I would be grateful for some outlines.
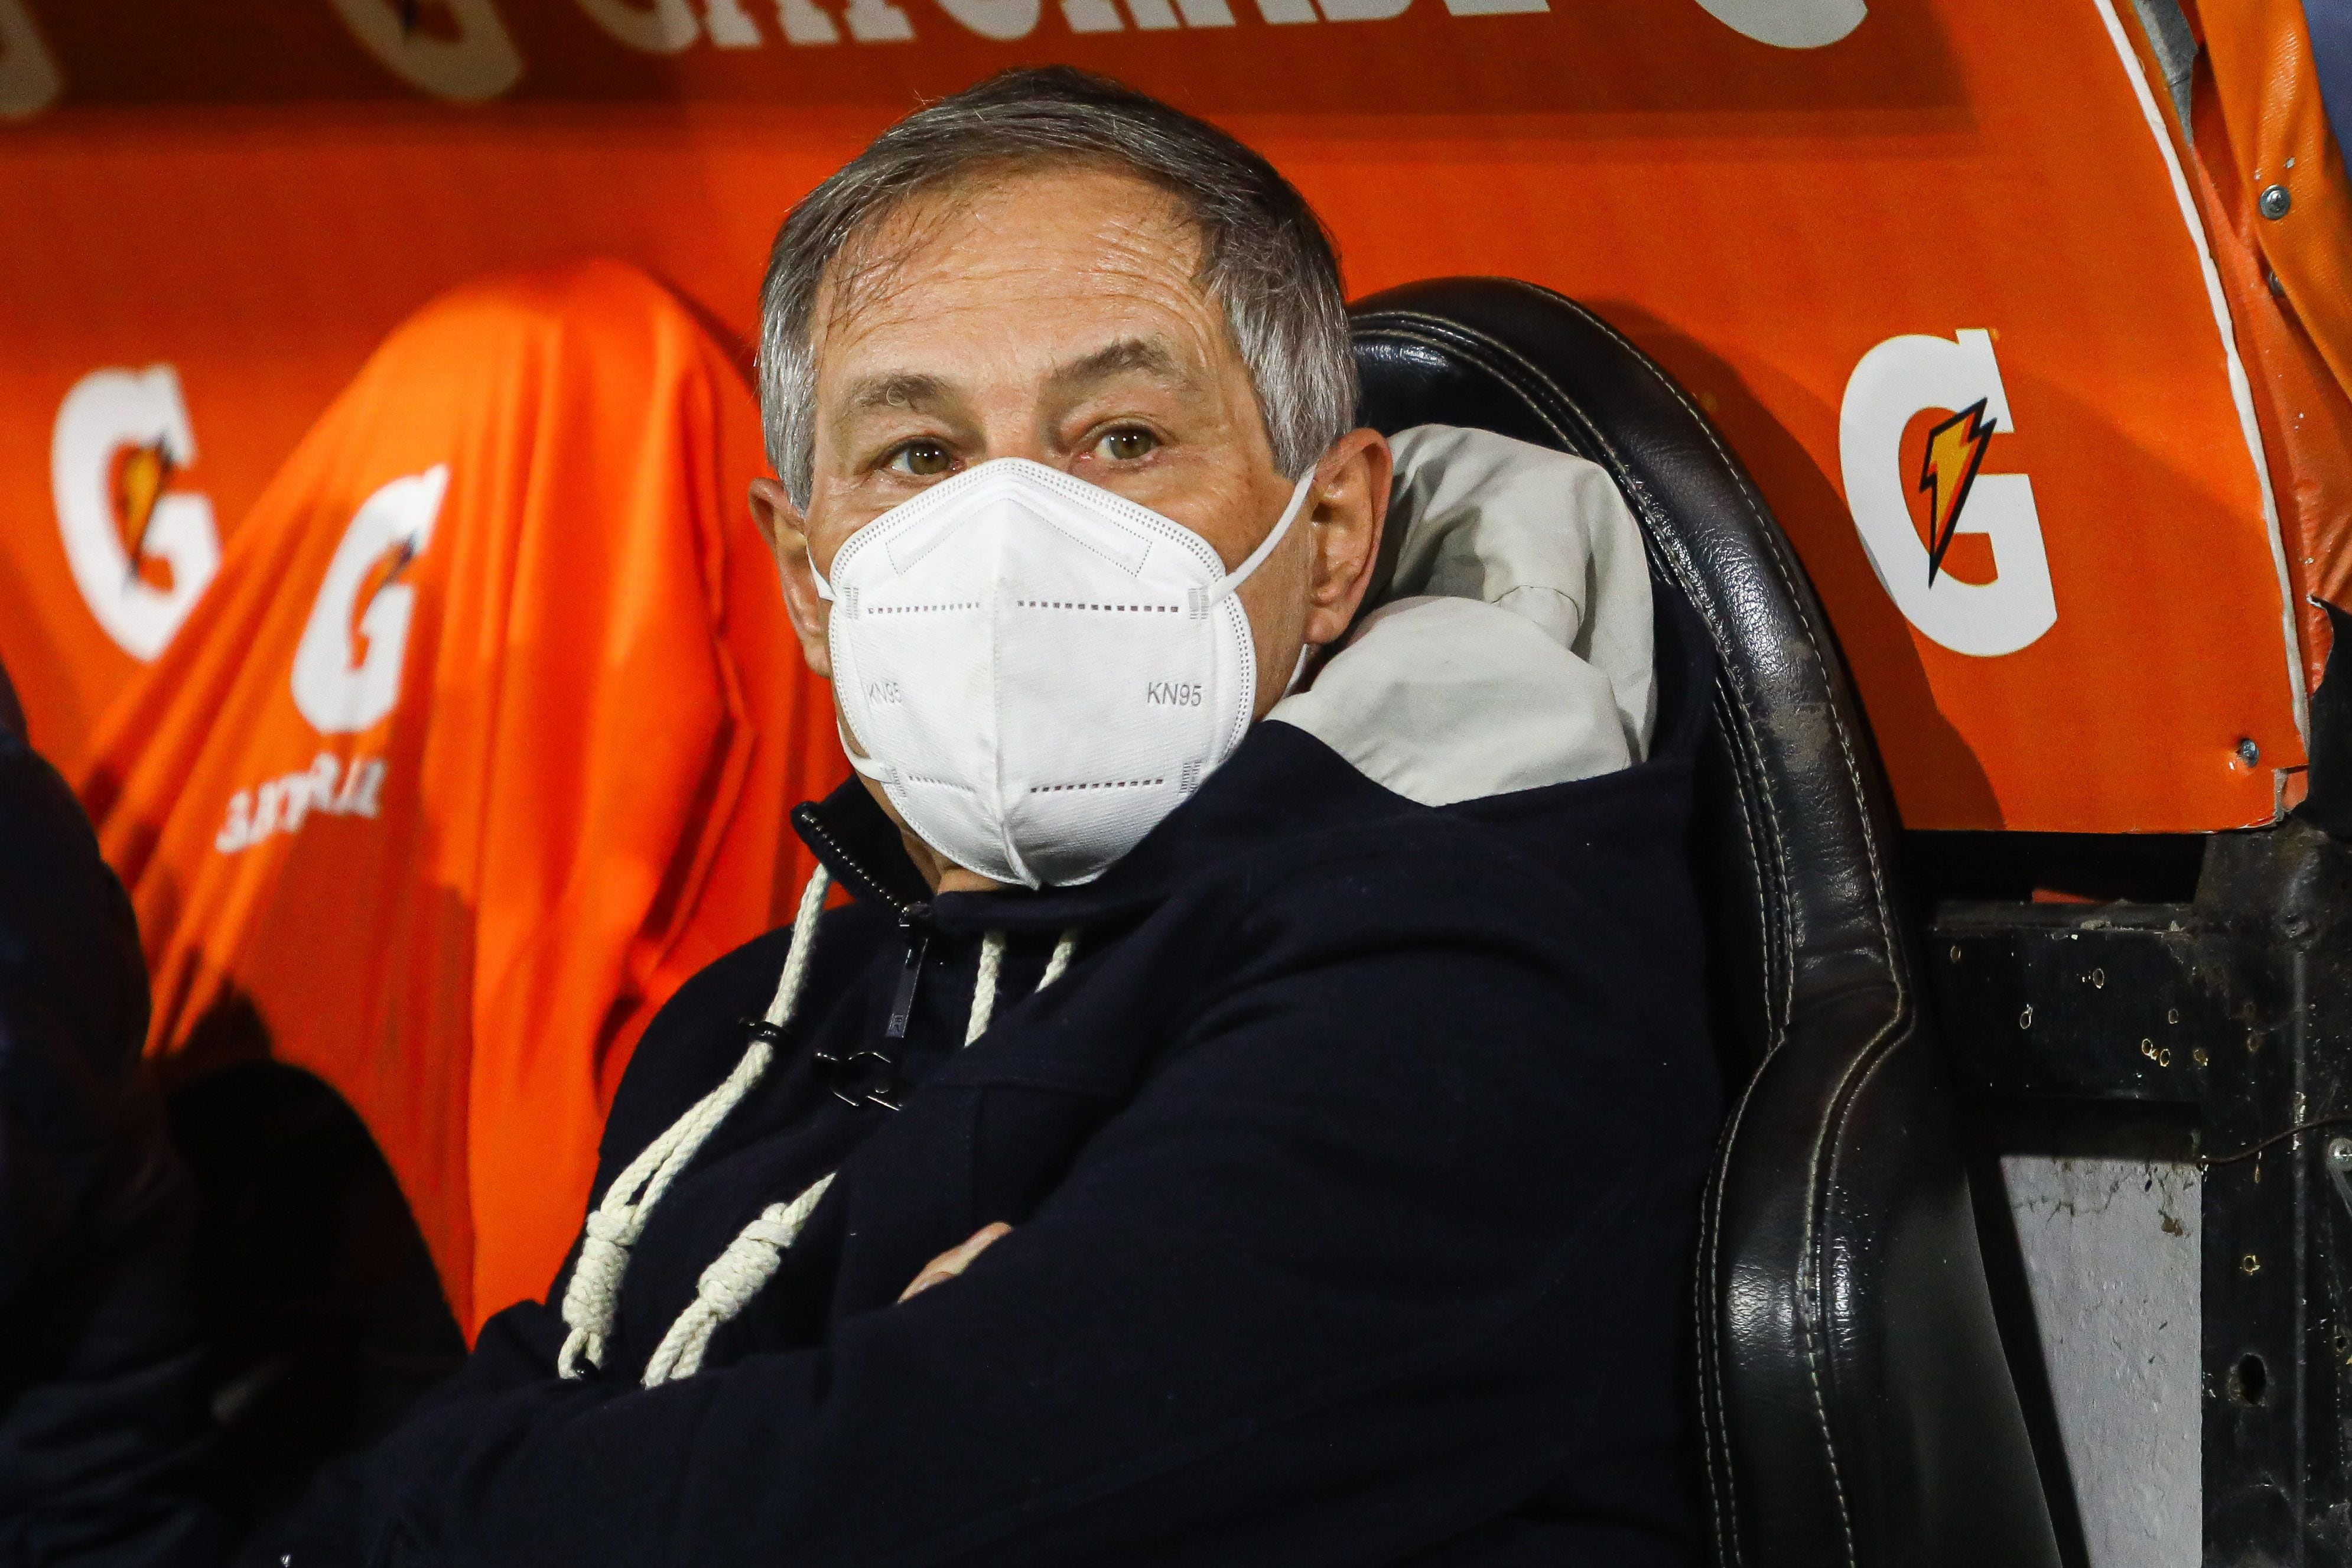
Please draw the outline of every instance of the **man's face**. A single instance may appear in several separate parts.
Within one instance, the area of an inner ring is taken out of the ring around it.
[[[783,571],[787,600],[812,669],[829,678],[824,603],[815,597],[808,566],[828,572],[835,551],[857,529],[940,480],[992,458],[1018,456],[1056,468],[1165,515],[1202,536],[1234,567],[1265,538],[1290,497],[1293,481],[1278,472],[1250,377],[1216,302],[1198,286],[1199,242],[1172,198],[1144,181],[1107,169],[1061,168],[989,175],[909,203],[836,260],[816,303],[814,476],[808,508],[797,512],[772,479],[755,483],[751,503]],[[1388,449],[1374,432],[1356,431],[1325,457],[1301,522],[1238,592],[1256,642],[1258,716],[1276,700],[1303,646],[1330,641],[1344,629],[1364,588],[1388,492]]]

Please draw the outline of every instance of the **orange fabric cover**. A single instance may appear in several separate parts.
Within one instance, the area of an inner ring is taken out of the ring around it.
[[[2290,580],[2296,602],[2307,686],[2319,684],[2332,641],[2330,624],[2312,597],[2352,608],[2352,191],[2321,100],[2301,0],[2202,0],[2191,11],[2203,42],[2193,82],[2194,157],[2199,196],[2247,364],[2279,509]],[[2262,215],[2258,200],[2273,185],[2285,190],[2290,205],[2277,219]]]
[[[2191,0],[2205,48],[2200,63],[2210,70],[2220,118],[2229,126],[2228,146],[2208,153],[2209,163],[2231,163],[2242,184],[2243,217],[2315,345],[2341,384],[2352,385],[2352,184],[2326,117],[2302,0]],[[2254,218],[2254,200],[2272,184],[2284,189],[2291,204],[2279,218]]]
[[[259,1049],[320,1076],[348,1098],[376,1136],[412,1203],[462,1325],[546,1288],[580,1222],[604,1112],[630,1049],[655,1006],[708,960],[770,925],[806,868],[783,813],[843,775],[827,694],[803,669],[743,492],[762,466],[755,406],[731,355],[670,295],[632,268],[600,262],[457,289],[398,329],[311,430],[235,534],[216,581],[173,643],[110,711],[95,740],[84,795],[137,907],[157,997],[149,1049],[189,1071]]]

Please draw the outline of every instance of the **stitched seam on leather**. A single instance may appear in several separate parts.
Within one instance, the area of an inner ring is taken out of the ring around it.
[[[1809,1152],[1805,1232],[1799,1253],[1811,1279],[1801,1283],[1798,1321],[1804,1341],[1808,1375],[1813,1391],[1816,1416],[1823,1436],[1851,1568],[1858,1568],[1859,1558],[1821,1376],[1822,1357],[1813,1329],[1817,1313],[1811,1310],[1825,1297],[1827,1270],[1817,1255],[1822,1215],[1828,1204],[1828,1188],[1822,1179],[1823,1153],[1833,1146],[1851,1110],[1858,1079],[1867,1076],[1888,1047],[1888,1038],[1906,1021],[1906,991],[1899,974],[1895,975],[1895,1005],[1886,1019],[1850,1063],[1832,1097],[1832,1109]]]
[[[1743,1092],[1720,1139],[1715,1175],[1709,1185],[1701,1270],[1707,1293],[1697,1302],[1701,1342],[1707,1349],[1707,1364],[1702,1384],[1703,1447],[1717,1537],[1718,1561],[1733,1568],[1740,1562],[1737,1527],[1737,1488],[1721,1382],[1723,1357],[1720,1314],[1715,1304],[1717,1258],[1724,1191],[1727,1184],[1730,1156],[1749,1097]],[[1735,747],[1731,761],[1739,776],[1733,796],[1757,878],[1755,895],[1762,944],[1763,990],[1768,1001],[1771,995],[1773,934],[1768,913],[1765,883],[1771,866],[1761,855],[1748,799],[1748,759]],[[1778,1020],[1768,1016],[1768,1059],[1782,1037]],[[1728,701],[1719,687],[1710,706],[1721,718],[1731,719]]]
[[[1740,1562],[1736,1479],[1725,1394],[1719,1383],[1723,1355],[1720,1312],[1710,1310],[1706,1325],[1706,1340],[1718,1373],[1712,1410],[1703,1402],[1703,1421],[1711,1416],[1717,1428],[1720,1448],[1706,1450],[1710,1461],[1720,1462],[1723,1511],[1717,1517],[1720,1561],[1733,1568]],[[1756,762],[1736,747],[1730,756],[1737,775],[1734,799],[1757,878],[1755,895],[1763,950],[1759,956],[1769,1009],[1776,935],[1769,917],[1766,885],[1775,864],[1762,854],[1748,802],[1750,791],[1761,791]],[[1711,1278],[1719,1247],[1723,1194],[1727,1188],[1731,1158],[1757,1079],[1752,1077],[1721,1137],[1713,1189],[1714,1203],[1706,1215],[1708,1230],[1706,1257]],[[1779,1017],[1768,1016],[1768,1062],[1786,1036]],[[1713,708],[1728,719],[1729,700],[1718,689]],[[1716,1462],[1709,1463],[1710,1491],[1714,1491]]]
[[[1727,1184],[1729,1159],[1749,1096],[1744,1091],[1720,1140],[1715,1179],[1709,1184],[1700,1273],[1704,1293],[1696,1303],[1702,1342],[1709,1349],[1702,1381],[1703,1447],[1720,1563],[1734,1568],[1740,1561],[1737,1526],[1737,1489],[1722,1387],[1721,1315],[1716,1305],[1716,1269],[1724,1191]],[[1755,826],[1744,787],[1733,791],[1750,858],[1758,872],[1755,894],[1762,943],[1763,989],[1768,1001],[1770,995],[1773,939],[1762,881],[1768,870],[1756,841]],[[1781,1034],[1777,1020],[1768,1019],[1769,1039],[1766,1059],[1777,1048]],[[1719,711],[1727,705],[1719,689],[1711,706]],[[1738,752],[1734,752],[1734,768],[1740,766]]]
[[[1832,1435],[1820,1373],[1820,1359],[1808,1313],[1801,1301],[1798,1320],[1807,1345],[1806,1363],[1809,1380],[1812,1389],[1817,1423],[1822,1433],[1845,1547],[1845,1557],[1850,1568],[1858,1568],[1857,1547],[1834,1440]],[[1820,1269],[1814,1268],[1812,1288],[1818,1290]]]
[[[1885,1023],[1861,1052],[1853,1058],[1838,1086],[1833,1110],[1817,1137],[1809,1159],[1809,1190],[1816,1195],[1806,1205],[1806,1232],[1801,1254],[1812,1268],[1815,1300],[1824,1297],[1826,1269],[1816,1257],[1820,1220],[1829,1203],[1829,1187],[1822,1178],[1824,1155],[1834,1148],[1853,1106],[1859,1082],[1874,1070],[1878,1061],[1893,1048],[1888,1039],[1909,1022],[1908,994],[1901,952],[1893,942],[1884,885],[1865,812],[1863,826],[1884,935],[1887,938],[1886,966],[1894,986],[1894,1005]],[[1811,1319],[1800,1312],[1808,1344],[1808,1370],[1813,1384],[1817,1412],[1826,1444],[1831,1443],[1827,1409],[1818,1371],[1819,1352],[1813,1342]],[[1834,1447],[1831,1447],[1830,1462],[1846,1537],[1849,1564],[1859,1565],[1853,1533]],[[1850,776],[1858,776],[1850,750],[1846,757]]]
[[[1769,915],[1766,882],[1773,868],[1763,854],[1748,804],[1748,788],[1741,787],[1734,789],[1735,803],[1738,809],[1743,834],[1757,877],[1755,892],[1761,940],[1759,961],[1762,970],[1762,990],[1768,1004],[1768,1037],[1767,1059],[1786,1035],[1783,1017],[1769,1011],[1774,986],[1774,962],[1778,945],[1775,931]],[[1732,753],[1732,763],[1741,786],[1755,784],[1757,794],[1762,794],[1760,778],[1750,777],[1750,762],[1736,750]],[[1728,717],[1727,705],[1718,694],[1713,708]],[[1774,889],[1785,895],[1786,889]]]
[[[1713,1199],[1704,1216],[1709,1227],[1706,1258],[1710,1285],[1708,1306],[1710,1329],[1708,1341],[1719,1368],[1721,1361],[1720,1315],[1713,1310],[1713,1268],[1731,1151],[1737,1145],[1738,1133],[1762,1075],[1761,1068],[1738,1096],[1719,1141],[1714,1179],[1710,1184]],[[1738,1558],[1737,1522],[1737,1490],[1727,1411],[1718,1385],[1715,1412],[1721,1425],[1720,1459],[1730,1522],[1725,1563],[1737,1564]],[[1703,1398],[1703,1418],[1707,1408]]]
[[[1912,1018],[1907,1008],[1898,1004],[1895,1011],[1863,1051],[1857,1055],[1839,1086],[1832,1112],[1826,1124],[1830,1134],[1818,1142],[1817,1147],[1835,1146],[1837,1133],[1842,1132],[1858,1096],[1859,1086],[1904,1041],[1913,1037]],[[1809,1202],[1806,1257],[1812,1258],[1811,1232],[1817,1205]],[[1846,1529],[1849,1563],[1859,1565],[1851,1523]],[[1826,1430],[1826,1407],[1815,1377],[1817,1408]],[[1840,1508],[1844,1508],[1843,1487],[1832,1454],[1832,1480],[1839,1483]],[[1814,1265],[1816,1292],[1820,1291],[1826,1270]],[[1818,1207],[1826,1208],[1827,1198],[1825,1187]],[[1813,1358],[1809,1352],[1809,1366]]]
[[[1724,1184],[1718,1173],[1706,1185],[1703,1212],[1703,1235],[1694,1294],[1695,1331],[1703,1348],[1700,1383],[1703,1452],[1718,1563],[1733,1568],[1739,1563],[1736,1527],[1737,1502],[1730,1458],[1728,1426],[1723,1413],[1720,1314],[1715,1308],[1719,1288],[1716,1262]]]

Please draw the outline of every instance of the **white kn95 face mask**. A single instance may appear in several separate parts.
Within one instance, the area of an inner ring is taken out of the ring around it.
[[[859,529],[841,546],[817,592],[833,603],[828,639],[837,700],[866,754],[852,764],[879,784],[908,825],[940,855],[994,880],[1033,888],[1088,882],[1126,854],[1236,748],[1251,721],[1257,682],[1250,626],[1234,591],[1272,553],[1304,505],[1314,474],[1303,477],[1267,538],[1230,574],[1209,542],[1169,518],[1041,463],[999,458],[938,484]]]

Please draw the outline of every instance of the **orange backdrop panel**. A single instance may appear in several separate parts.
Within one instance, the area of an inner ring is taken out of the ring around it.
[[[804,6],[691,0],[424,0],[404,39],[391,0],[334,0],[268,10],[0,0],[37,18],[55,75],[51,100],[1,132],[10,199],[0,205],[0,642],[44,739],[70,758],[136,662],[93,627],[65,569],[48,456],[60,404],[92,370],[173,366],[197,452],[169,477],[234,534],[268,474],[392,325],[434,293],[486,272],[605,254],[635,262],[743,335],[767,242],[788,204],[909,104],[1015,62],[1061,58],[1107,70],[1216,118],[1273,155],[1331,220],[1358,292],[1435,274],[1527,277],[1597,304],[1696,391],[1754,471],[1823,592],[1911,826],[2103,830],[2210,829],[2271,821],[2285,770],[2299,767],[2297,657],[2248,398],[2167,142],[2110,0],[2023,7],[1824,0],[828,0]],[[1937,426],[1982,399],[1990,424],[1945,432],[1940,511],[1922,488]]]

